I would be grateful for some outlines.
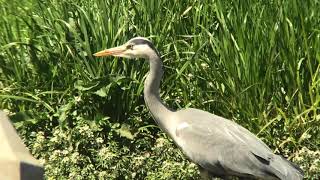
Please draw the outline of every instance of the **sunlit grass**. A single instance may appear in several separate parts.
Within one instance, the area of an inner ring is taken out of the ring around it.
[[[12,1],[0,0],[0,105],[0,109],[8,109],[12,114],[12,118],[31,150],[43,132],[51,146],[39,146],[32,151],[36,157],[46,160],[47,177],[57,177],[59,169],[63,169],[63,177],[70,177],[71,168],[74,173],[83,168],[91,178],[101,176],[94,171],[106,172],[108,178],[184,178],[197,176],[193,166],[189,166],[181,154],[174,155],[167,151],[175,146],[168,141],[162,146],[156,148],[156,142],[164,136],[154,123],[148,113],[143,100],[143,81],[149,65],[141,60],[126,60],[115,58],[95,59],[92,54],[102,49],[120,44],[135,36],[146,36],[152,40],[162,55],[165,67],[165,73],[161,88],[161,95],[167,105],[174,108],[196,107],[232,119],[256,134],[278,153],[290,158],[299,157],[297,153],[304,147],[315,152],[319,150],[320,122],[319,110],[320,90],[320,25],[319,2],[313,0],[303,1],[208,1],[150,1],[146,0],[134,1],[89,0],[83,1]],[[50,160],[50,156],[54,151],[70,148],[69,152],[78,152],[85,164],[69,163],[59,165],[60,159]],[[79,141],[85,134],[77,134],[74,129],[80,128],[88,123],[95,136],[103,138],[105,146],[97,142],[93,149],[85,150],[95,138]],[[98,158],[99,150],[107,147],[114,154],[108,163]],[[64,137],[57,141],[54,132],[62,130],[69,138],[69,144]],[[130,166],[131,160],[138,163],[124,174],[123,168]],[[307,174],[309,166],[316,167],[308,161],[303,166]],[[189,169],[182,171],[176,163]],[[316,171],[310,171],[310,176],[316,177]],[[30,136],[30,132],[42,132],[34,136]],[[136,157],[145,158],[142,164]],[[88,167],[91,162],[96,167]],[[131,173],[139,173],[133,177]]]

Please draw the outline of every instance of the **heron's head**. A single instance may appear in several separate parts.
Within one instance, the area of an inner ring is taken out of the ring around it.
[[[93,55],[99,57],[108,56],[112,55],[110,56],[129,58],[143,58],[147,59],[151,56],[159,54],[157,52],[157,51],[151,41],[150,42],[147,38],[141,37],[136,37],[129,40],[129,41],[122,45],[108,49],[100,51]]]

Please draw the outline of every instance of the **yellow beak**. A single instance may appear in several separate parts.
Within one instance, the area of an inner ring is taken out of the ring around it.
[[[97,57],[101,57],[113,55],[111,56],[118,56],[122,54],[122,53],[126,51],[126,48],[122,46],[117,46],[119,47],[116,47],[100,51],[94,54],[93,55]]]

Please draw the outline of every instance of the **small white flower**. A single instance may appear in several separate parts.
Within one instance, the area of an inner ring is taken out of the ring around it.
[[[58,142],[58,138],[57,137],[53,137],[50,139],[50,143],[51,142],[57,143]]]
[[[87,131],[91,128],[87,125],[85,125],[79,128],[79,131],[82,135],[82,133]]]
[[[36,132],[32,131],[30,134],[30,136],[35,137],[36,136]]]
[[[209,67],[207,63],[201,63],[201,65],[204,69],[208,67]]]
[[[107,174],[107,172],[106,171],[102,171],[98,173],[100,174],[98,176],[102,178],[104,178]]]
[[[43,165],[46,163],[46,160],[41,158],[42,159],[39,159],[40,164]]]
[[[64,157],[62,160],[63,163],[66,163],[70,161],[69,157]]]
[[[79,153],[78,152],[74,152],[71,156],[71,162],[73,163],[77,163],[80,158],[79,157]]]
[[[52,156],[60,156],[61,152],[60,150],[54,150],[52,154],[54,155]]]
[[[62,154],[67,155],[69,153],[68,150],[64,150],[63,149]]]
[[[69,178],[74,179],[77,175],[77,173],[75,172],[70,172],[69,177]]]
[[[75,96],[75,102],[80,102],[81,101],[81,97],[79,96]]]
[[[96,140],[96,142],[100,144],[104,142],[102,138],[100,137],[99,136]]]
[[[136,173],[134,171],[131,175],[132,178],[134,179],[136,177]]]
[[[312,164],[309,169],[310,172],[319,172],[320,168],[320,164]]]
[[[59,129],[55,129],[57,130],[54,130],[53,134],[54,136],[58,136],[60,134],[60,130]]]
[[[156,147],[163,147],[165,143],[165,139],[163,138],[158,138],[156,141]]]

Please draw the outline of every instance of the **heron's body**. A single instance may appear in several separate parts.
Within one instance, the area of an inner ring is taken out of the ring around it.
[[[230,120],[217,116],[207,112],[196,109],[185,109],[174,113],[178,124],[176,127],[173,138],[178,145],[192,161],[196,163],[210,174],[217,177],[226,177],[231,176],[267,179],[297,179],[301,178],[300,171],[288,161],[279,156],[274,154],[262,141],[246,129]],[[195,118],[197,117],[205,117],[203,118]]]
[[[287,179],[298,180],[303,178],[303,171],[295,165],[280,156],[276,155],[264,143],[248,130],[230,120],[217,116],[208,112],[192,108],[175,111],[172,111],[163,104],[160,98],[159,91],[160,82],[163,74],[162,67],[162,62],[157,52],[151,42],[144,38],[137,37],[130,40],[125,45],[96,53],[95,56],[114,55],[114,56],[143,58],[149,60],[150,70],[145,82],[144,93],[145,101],[153,117],[163,131],[167,133],[182,150],[190,160],[199,165],[201,172],[207,174],[211,177],[227,177],[232,176],[248,178],[271,179]]]

